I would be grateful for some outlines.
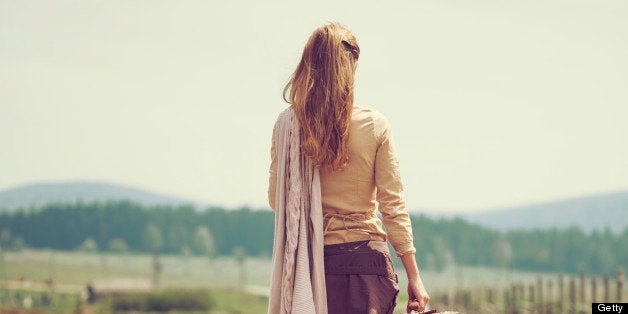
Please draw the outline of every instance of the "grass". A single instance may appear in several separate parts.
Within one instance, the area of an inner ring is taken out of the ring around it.
[[[41,297],[38,293],[49,291],[44,281],[49,278],[55,278],[54,293],[60,296],[49,309],[67,309],[76,306],[76,301],[88,282],[101,283],[122,281],[149,285],[151,277],[151,256],[146,254],[112,254],[102,255],[95,253],[40,250],[26,250],[21,252],[4,252],[5,262],[4,267],[0,267],[0,278],[8,279],[0,283],[0,288],[5,287],[14,292],[36,294],[34,298]],[[160,278],[160,287],[164,289],[196,288],[209,289],[215,297],[215,310],[224,313],[266,313],[267,299],[264,295],[268,292],[270,273],[270,258],[249,257],[245,263],[245,293],[238,292],[238,265],[232,257],[220,257],[210,260],[206,257],[173,255],[166,255],[161,257],[163,268]],[[422,277],[428,291],[433,296],[451,293],[458,289],[479,289],[484,287],[501,288],[506,287],[513,283],[532,283],[541,275],[547,280],[556,278],[556,274],[546,274],[477,267],[448,267],[442,273],[422,269]],[[403,313],[407,300],[407,281],[403,269],[397,267],[400,291],[396,313]],[[20,277],[23,281],[16,281]]]
[[[61,311],[74,309],[80,300],[78,294],[61,292],[57,292],[52,290],[44,291],[37,289],[0,289],[0,313],[2,313],[2,307],[22,308],[27,307],[34,310]]]
[[[42,293],[52,293],[45,281],[50,278],[54,278],[54,293],[63,293],[66,297],[56,297],[50,306],[44,307],[34,304],[31,309],[42,309],[58,311],[70,311],[76,307],[78,298],[83,292],[88,282],[99,283],[123,282],[134,283],[150,283],[151,273],[151,256],[144,254],[110,254],[103,256],[95,253],[42,250],[27,250],[20,252],[5,252],[4,270],[4,274],[0,273],[0,278],[6,279],[0,285],[0,308],[10,305],[21,308],[23,302],[6,303],[6,298],[2,298],[3,293],[17,295],[22,299],[28,294],[34,299],[38,299]],[[237,289],[238,269],[233,259],[228,257],[221,257],[210,260],[206,257],[167,255],[161,257],[163,271],[160,277],[161,287],[165,289],[198,288],[209,289],[214,301],[212,310],[221,313],[264,313],[268,302],[266,297],[255,294],[241,292]],[[264,291],[270,276],[270,259],[249,258],[246,262],[246,284],[254,291]],[[109,305],[102,304],[94,307],[86,307],[90,312],[109,313]],[[179,311],[179,313],[207,313],[207,311]]]
[[[109,296],[106,301],[113,312],[123,311],[158,312],[169,312],[175,310],[179,310],[184,312],[197,311],[208,311],[214,308],[214,302],[215,296],[209,290],[199,289],[170,289],[164,290],[121,293]]]
[[[21,277],[31,281],[43,281],[48,278],[55,278],[60,285],[74,290],[81,289],[88,282],[94,280],[114,280],[122,278],[149,281],[151,276],[151,256],[147,254],[108,254],[104,257],[99,254],[71,251],[28,250],[21,252],[5,252],[6,279]],[[220,257],[210,260],[205,257],[194,256],[186,257],[179,255],[166,255],[161,257],[163,268],[161,280],[164,287],[236,287],[238,278],[238,266],[232,257]],[[422,270],[422,277],[429,290],[446,290],[463,287],[492,286],[506,286],[513,282],[533,282],[540,273],[501,270],[492,268],[466,267],[450,267],[441,272]],[[270,258],[249,257],[246,261],[246,285],[262,287],[268,287],[270,275]],[[405,287],[405,273],[402,268],[397,267],[401,287]],[[545,276],[555,276],[555,274],[541,274]]]
[[[239,293],[236,291],[230,289],[228,290],[219,290],[214,293],[215,307],[216,311],[221,311],[229,313],[267,313],[268,298],[261,296],[250,295]]]

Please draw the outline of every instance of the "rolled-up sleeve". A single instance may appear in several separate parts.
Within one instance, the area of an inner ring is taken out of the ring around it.
[[[413,242],[413,238],[411,224],[409,215],[406,209],[398,161],[392,136],[390,124],[384,116],[376,117],[375,132],[379,139],[379,145],[376,153],[375,164],[375,179],[376,183],[378,208],[382,215],[383,223],[386,229],[387,236],[395,251],[398,256],[416,252]]]
[[[271,163],[269,171],[268,199],[271,209],[275,211],[275,197],[276,193],[277,171],[277,159],[275,146],[275,142],[276,124],[273,130],[271,142]]]

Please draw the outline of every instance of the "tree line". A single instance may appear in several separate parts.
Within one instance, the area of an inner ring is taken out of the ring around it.
[[[248,208],[230,209],[211,207],[204,210],[197,210],[191,206],[147,206],[129,201],[112,200],[108,201],[51,203],[35,210],[20,210],[0,214],[0,247],[4,250],[15,250],[25,247],[65,250],[79,249],[106,252],[148,252],[164,254],[199,254],[212,256],[233,254],[235,250],[243,250],[249,255],[270,256],[272,252],[274,225],[274,213],[269,210],[255,210]],[[592,273],[610,272],[618,265],[628,265],[628,227],[621,233],[614,233],[607,229],[586,233],[580,228],[525,230],[502,232],[471,223],[460,218],[438,219],[413,214],[411,217],[418,261],[423,268],[440,270],[452,264],[511,268],[542,271],[576,272],[582,270]]]

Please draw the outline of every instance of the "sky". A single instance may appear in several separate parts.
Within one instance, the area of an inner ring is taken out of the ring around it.
[[[117,183],[227,207],[246,206],[266,209],[272,127],[278,114],[287,107],[280,94],[297,63],[305,43],[312,30],[328,21],[338,21],[353,31],[362,50],[356,76],[356,103],[378,110],[390,119],[398,154],[407,207],[411,211],[469,212],[628,189],[628,2],[621,0],[525,0],[330,1],[304,2],[289,1],[121,0],[0,1],[0,190],[37,182],[93,180]]]

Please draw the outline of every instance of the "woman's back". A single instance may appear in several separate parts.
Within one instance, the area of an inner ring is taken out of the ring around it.
[[[414,255],[415,251],[410,220],[406,210],[397,158],[388,121],[383,115],[369,108],[354,105],[354,77],[360,52],[355,36],[347,29],[338,24],[332,23],[316,29],[306,43],[300,62],[284,89],[284,100],[292,105],[281,114],[273,131],[271,150],[271,161],[268,196],[271,208],[277,210],[273,251],[273,276],[268,313],[291,312],[293,296],[298,299],[296,313],[304,304],[310,313],[315,306],[318,312],[324,313],[325,303],[329,313],[393,313],[398,292],[398,282],[385,240],[389,240],[403,263],[408,279],[408,298],[417,300],[419,312],[423,310],[429,298],[420,278]],[[320,266],[324,266],[324,282],[326,293],[320,291],[321,275]],[[297,280],[305,290],[295,290]],[[382,221],[374,212],[380,210]],[[324,246],[324,254],[320,254],[320,246]]]
[[[325,214],[335,213],[339,214],[366,213],[374,211],[376,207],[375,198],[375,179],[374,175],[375,157],[379,143],[379,138],[381,133],[382,123],[380,116],[371,109],[354,105],[351,119],[349,137],[349,165],[342,171],[334,171],[322,168],[320,170],[323,210]]]
[[[327,168],[320,168],[321,191],[323,212],[325,216],[325,244],[333,244],[364,240],[387,240],[387,234],[382,228],[382,223],[375,213],[378,205],[391,243],[399,255],[414,251],[410,222],[406,211],[398,165],[388,121],[382,114],[368,107],[353,105],[349,136],[349,163],[346,169],[339,171],[333,171]]]

